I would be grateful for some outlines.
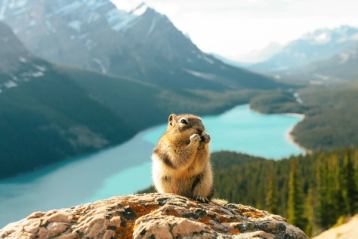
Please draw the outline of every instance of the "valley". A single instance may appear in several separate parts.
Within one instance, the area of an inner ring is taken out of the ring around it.
[[[170,23],[169,19],[153,10],[145,8],[141,15],[129,14],[137,22],[148,17],[161,19],[168,30],[163,33],[153,31],[153,36],[160,37],[167,41],[169,52],[162,52],[157,49],[159,42],[155,39],[135,43],[143,46],[136,50],[131,46],[121,46],[119,51],[137,55],[122,55],[126,59],[138,59],[138,56],[146,62],[132,62],[129,68],[123,69],[119,60],[114,61],[122,67],[114,67],[119,72],[100,71],[95,68],[72,64],[70,58],[60,62],[43,54],[32,43],[31,39],[46,39],[39,35],[29,37],[28,34],[43,33],[35,30],[27,31],[18,28],[26,17],[11,16],[13,8],[21,8],[24,15],[41,6],[41,2],[26,2],[28,9],[23,9],[24,5],[9,5],[4,1],[5,17],[22,38],[19,40],[10,27],[4,23],[0,23],[1,40],[6,47],[0,51],[0,115],[2,119],[0,123],[0,162],[4,165],[0,169],[0,178],[5,178],[36,169],[66,159],[90,153],[119,144],[131,138],[139,131],[162,122],[171,112],[190,112],[202,115],[220,113],[238,104],[246,103],[252,98],[264,91],[280,88],[288,88],[287,84],[278,83],[267,77],[227,65],[203,53],[187,38]],[[121,14],[109,0],[95,6],[90,3],[84,3],[93,14],[112,10],[114,15]],[[80,9],[67,1],[68,11],[60,12],[55,19],[62,19],[63,15],[74,14]],[[78,46],[75,50],[57,43],[56,47],[62,47],[63,51],[71,49],[69,56],[81,56],[80,50],[89,51]],[[142,32],[144,26],[133,24],[129,24],[123,37],[132,35],[127,31]],[[183,49],[177,48],[170,39],[173,38],[181,40]],[[120,43],[134,44],[133,38],[119,40]],[[108,34],[115,38],[119,33],[111,28]],[[118,51],[105,40],[106,47],[110,47],[109,51]],[[64,5],[63,1],[57,0],[50,3]],[[100,21],[96,23],[107,27],[108,22]],[[93,34],[92,28],[87,28],[88,34]],[[60,30],[52,34],[66,34]],[[54,43],[52,37],[47,43]],[[47,46],[52,50],[56,46]],[[139,72],[143,75],[132,75]]]

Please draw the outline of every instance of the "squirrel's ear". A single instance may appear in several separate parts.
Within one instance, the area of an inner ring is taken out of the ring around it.
[[[173,122],[176,116],[176,114],[170,114],[168,118],[168,123],[171,125],[173,125]]]

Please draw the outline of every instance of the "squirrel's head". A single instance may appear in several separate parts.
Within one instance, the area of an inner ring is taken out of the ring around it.
[[[170,114],[168,118],[168,131],[174,133],[179,133],[184,137],[188,137],[188,138],[193,134],[197,134],[202,135],[202,134],[205,130],[205,128],[200,117],[190,114],[182,114],[178,115],[174,114]]]

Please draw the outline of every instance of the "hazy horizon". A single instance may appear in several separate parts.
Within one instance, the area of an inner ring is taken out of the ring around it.
[[[284,45],[294,40],[307,33],[323,28],[334,28],[344,25],[348,25],[358,27],[358,16],[355,10],[358,9],[358,2],[352,0],[334,1],[312,0],[295,1],[291,0],[243,0],[239,1],[231,0],[215,1],[211,0],[205,1],[199,0],[195,1],[183,0],[179,4],[175,1],[153,0],[112,0],[119,8],[128,10],[143,2],[154,8],[160,12],[167,15],[175,25],[192,39],[203,51],[220,55],[229,59],[240,61],[253,61],[257,52],[270,46]]]

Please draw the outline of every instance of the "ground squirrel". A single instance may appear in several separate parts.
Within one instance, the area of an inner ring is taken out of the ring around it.
[[[206,202],[212,197],[213,191],[213,178],[210,160],[209,147],[210,137],[205,131],[204,126],[200,117],[194,115],[188,114],[177,115],[171,114],[168,119],[168,125],[167,130],[160,139],[152,154],[152,159],[153,163],[152,174],[155,188],[160,193],[173,193]]]

